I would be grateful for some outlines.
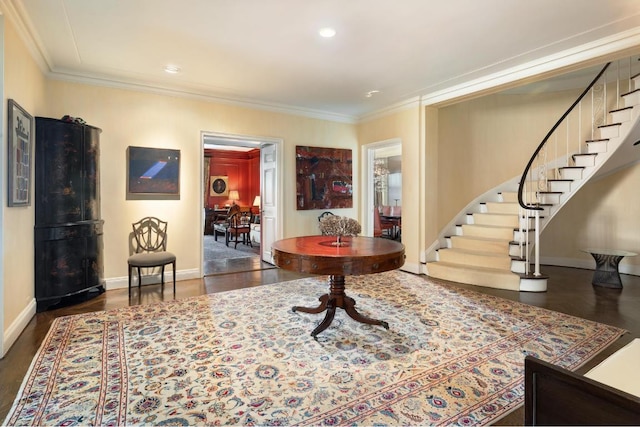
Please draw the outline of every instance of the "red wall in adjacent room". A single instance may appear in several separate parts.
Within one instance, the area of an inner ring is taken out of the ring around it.
[[[251,207],[255,196],[260,195],[260,151],[256,149],[248,152],[217,150],[205,149],[205,156],[210,158],[209,176],[227,176],[229,190],[238,190],[240,200],[235,202],[242,207]],[[209,189],[207,207],[212,208],[217,204],[221,207],[231,203],[228,197],[212,196]]]

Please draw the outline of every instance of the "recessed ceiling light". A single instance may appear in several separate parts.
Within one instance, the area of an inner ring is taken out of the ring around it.
[[[180,72],[180,67],[173,65],[168,65],[164,67],[164,71],[171,74],[176,74]]]
[[[335,36],[336,35],[336,31],[334,28],[328,27],[326,27],[319,30],[320,37],[321,36],[325,38],[330,38]]]
[[[381,92],[378,90],[370,90],[372,91],[368,91],[365,96],[368,98],[372,97],[375,93],[376,94]]]

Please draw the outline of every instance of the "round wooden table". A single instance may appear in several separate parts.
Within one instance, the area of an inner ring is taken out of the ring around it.
[[[343,308],[349,316],[358,322],[382,326],[388,330],[389,326],[385,321],[373,319],[362,315],[355,309],[355,300],[345,294],[345,276],[378,273],[399,268],[405,263],[404,247],[401,243],[387,239],[367,237],[342,237],[342,245],[337,245],[337,236],[314,235],[285,239],[274,242],[272,248],[274,261],[277,266],[286,270],[312,274],[329,275],[329,293],[320,296],[320,306],[312,308],[295,306],[292,310],[315,314],[326,310],[325,319],[310,333],[314,338],[332,323],[337,308]]]

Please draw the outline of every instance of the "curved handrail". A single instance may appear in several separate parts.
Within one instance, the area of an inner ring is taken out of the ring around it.
[[[580,102],[601,77],[610,65],[612,62],[608,62],[588,86],[584,90],[581,94],[551,129],[539,145],[531,157],[522,175],[522,177],[519,183],[518,194],[518,203],[522,208],[532,210],[543,210],[542,207],[535,205],[528,205],[523,202],[523,191],[527,176],[534,161],[551,136],[559,126]]]

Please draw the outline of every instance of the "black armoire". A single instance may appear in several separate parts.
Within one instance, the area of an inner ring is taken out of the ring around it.
[[[87,297],[90,292],[97,294],[104,291],[103,266],[103,222],[100,211],[99,142],[100,129],[73,121],[36,117],[35,175],[35,296],[39,312],[59,303]]]

